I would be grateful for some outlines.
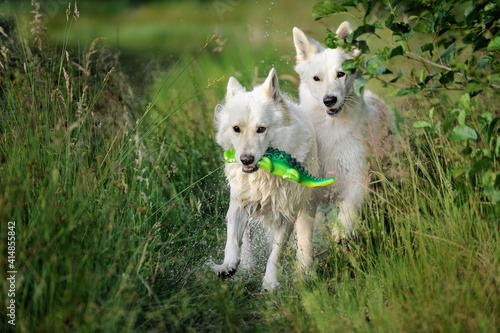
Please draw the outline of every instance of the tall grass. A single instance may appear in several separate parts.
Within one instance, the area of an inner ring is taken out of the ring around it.
[[[157,72],[144,96],[140,96],[112,53],[97,42],[87,46],[82,56],[45,42],[36,48],[23,33],[11,32],[8,40],[2,38],[0,114],[0,248],[3,268],[7,244],[7,221],[17,221],[16,232],[16,332],[103,331],[393,331],[498,331],[500,327],[500,267],[499,222],[497,206],[482,202],[479,190],[459,183],[448,172],[447,158],[462,147],[445,141],[442,149],[423,133],[407,130],[404,120],[400,123],[399,147],[388,165],[397,177],[386,178],[386,173],[377,173],[364,211],[364,227],[358,240],[350,242],[348,250],[328,241],[317,246],[315,276],[308,281],[295,281],[287,264],[283,265],[283,289],[274,293],[260,293],[261,266],[256,268],[256,274],[239,272],[230,280],[218,280],[205,263],[222,259],[222,245],[225,241],[225,213],[228,203],[228,189],[223,179],[221,153],[213,138],[212,109],[223,98],[226,75],[235,65],[234,55],[228,48],[215,55],[206,49],[189,51],[169,72]],[[262,54],[243,46],[245,56],[238,59],[245,85],[256,82],[268,69],[256,61]],[[396,106],[406,120],[418,114],[428,101],[408,99]],[[2,328],[12,330],[4,315],[7,303],[2,301]],[[287,74],[292,70],[275,55],[275,63]],[[483,105],[498,110],[498,104],[486,95]],[[293,260],[294,252],[287,248],[283,258]],[[4,277],[1,284],[4,295],[8,287]],[[290,83],[284,87],[291,92],[296,88]],[[315,232],[323,233],[320,224]]]

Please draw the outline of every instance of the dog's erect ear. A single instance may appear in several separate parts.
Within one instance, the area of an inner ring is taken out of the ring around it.
[[[298,63],[309,58],[309,57],[322,51],[325,49],[319,42],[307,36],[300,28],[294,27],[293,30],[293,39],[297,54],[297,63]]]
[[[281,95],[279,85],[279,81],[277,76],[276,71],[273,67],[269,72],[268,76],[262,85],[262,87],[264,90],[266,97],[272,100],[276,101],[280,99]]]
[[[347,38],[354,30],[352,26],[348,21],[344,21],[338,28],[336,32],[337,38],[342,39],[345,41]],[[361,55],[361,51],[358,49],[353,47],[350,51],[352,56],[356,57]]]
[[[230,77],[228,82],[226,95],[224,100],[228,101],[232,99],[236,94],[241,93],[246,91],[246,89],[240,84],[236,78],[232,77]]]
[[[353,28],[351,24],[347,21],[343,21],[345,22],[341,23],[336,32],[337,38],[341,39],[346,40],[349,34],[353,32]]]

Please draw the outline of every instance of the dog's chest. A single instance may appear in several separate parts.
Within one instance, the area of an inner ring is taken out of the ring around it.
[[[356,129],[350,128],[342,123],[337,123],[331,122],[320,124],[316,128],[318,151],[318,157],[320,165],[320,176],[324,178],[329,177],[334,177],[338,179],[349,179],[352,175],[363,171],[366,160],[365,146],[363,142],[362,129]]]
[[[308,189],[301,185],[284,180],[263,170],[259,170],[252,174],[243,174],[239,165],[234,164],[226,166],[226,175],[231,188],[231,197],[238,200],[252,218],[260,220],[265,224],[271,224],[283,217],[293,220],[304,203],[307,198],[307,193]]]

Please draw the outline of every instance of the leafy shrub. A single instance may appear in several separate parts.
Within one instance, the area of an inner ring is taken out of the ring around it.
[[[327,31],[326,45],[331,48],[341,47],[348,51],[355,47],[362,51],[362,55],[344,62],[343,67],[346,72],[362,71],[365,75],[355,82],[356,93],[360,94],[369,80],[375,78],[384,85],[397,88],[396,97],[413,94],[427,98],[431,103],[428,115],[413,122],[413,128],[422,130],[433,139],[460,152],[452,156],[451,171],[456,180],[468,184],[481,186],[482,192],[492,203],[500,202],[500,146],[498,106],[489,100],[498,97],[500,85],[500,7],[497,2],[490,1],[472,2],[462,0],[440,1],[415,1],[408,7],[406,2],[385,0],[381,1],[388,13],[384,21],[380,19],[367,23],[381,2],[350,0],[339,4],[323,1],[314,6],[312,16],[318,20],[333,14],[357,11],[362,13],[362,23],[344,40],[338,40],[333,32]],[[357,38],[366,35],[376,35],[383,29],[390,30],[392,42],[372,54],[366,42]],[[400,67],[409,62],[417,64],[410,69]],[[480,107],[480,95],[485,107]],[[385,15],[380,9],[377,15]]]

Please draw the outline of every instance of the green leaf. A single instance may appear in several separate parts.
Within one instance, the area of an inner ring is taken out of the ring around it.
[[[485,121],[489,126],[493,120],[493,114],[490,112],[486,112],[479,116],[479,117]]]
[[[432,120],[434,119],[434,107],[431,107],[430,111],[429,109],[429,119]]]
[[[346,12],[347,10],[346,8],[341,5],[333,3],[327,0],[325,1],[320,2],[313,7],[312,12],[312,16],[314,20],[318,20],[336,13]]]
[[[496,177],[496,176],[491,170],[487,170],[482,176],[482,178],[481,182],[484,187],[487,187],[491,185],[494,185],[494,180]]]
[[[366,19],[370,13],[372,9],[373,5],[374,2],[371,0],[363,0],[362,4],[365,11],[365,13],[363,16],[363,22],[366,23]]]
[[[469,45],[470,44],[471,44],[475,47],[473,49],[474,53],[476,51],[483,50],[487,49],[488,45],[489,44],[491,40],[488,38],[486,38],[486,32],[484,35],[480,35],[475,31],[474,33],[470,34],[465,37],[464,36],[464,41],[467,39],[465,38],[470,36],[469,35],[472,35],[470,39]]]
[[[346,59],[342,64],[342,69],[348,74],[352,74],[356,72],[356,71],[359,67],[359,65],[357,64],[355,59]]]
[[[470,127],[466,125],[458,125],[450,132],[449,132],[448,136],[451,141],[460,142],[460,141],[473,140],[477,140],[478,136],[475,130]]]
[[[486,157],[483,157],[482,159],[477,162],[469,169],[468,173],[469,177],[473,177],[474,176],[478,173],[480,173],[490,168],[492,164],[490,159]]]
[[[464,109],[469,109],[470,107],[470,95],[467,93],[466,93],[461,96],[459,103]]]
[[[467,7],[464,12],[464,16],[467,17],[468,17],[472,12],[473,14],[476,7],[474,5],[470,5],[472,6]]]
[[[457,168],[459,169],[454,169],[451,173],[451,174],[454,178],[458,178],[464,175],[467,170],[467,168]]]
[[[483,90],[488,88],[488,85],[483,83],[473,82],[475,81],[470,81],[467,85],[465,89],[465,92],[470,94],[474,94],[479,92]]]
[[[421,22],[417,24],[413,29],[415,31],[422,34],[426,34],[430,33],[430,31],[429,27],[425,24]]]
[[[434,47],[432,43],[427,43],[418,47],[417,52],[417,53],[421,53],[427,51],[429,51],[431,55],[433,54],[432,52],[434,49]]]
[[[486,132],[486,137],[485,137],[487,142],[491,142],[493,145],[493,143],[495,136],[498,138],[499,133],[497,129],[497,125],[500,120],[500,117],[494,117],[489,124],[488,128]]]
[[[434,127],[435,131],[437,132],[441,132],[441,128],[442,122],[440,121],[438,121]],[[441,145],[436,146],[436,148],[442,148],[444,147],[441,143]]]
[[[462,109],[459,114],[457,119],[460,126],[461,125],[465,125],[465,123],[466,113],[464,109]]]
[[[390,29],[397,35],[407,34],[412,31],[412,27],[410,24],[406,23],[393,23],[392,25],[391,23]]]
[[[416,129],[425,128],[432,128],[432,126],[429,122],[421,120],[416,120],[412,125],[412,127]]]
[[[366,54],[370,52],[369,49],[368,45],[367,45],[366,41],[362,40],[357,40],[359,41],[355,41],[354,43],[357,47],[360,50],[361,54]]]
[[[487,49],[489,51],[496,51],[500,50],[500,36],[498,36],[489,42]]]
[[[388,28],[391,28],[392,24],[396,17],[391,13],[387,18],[385,22],[385,26]]]
[[[357,7],[359,3],[359,0],[350,0],[342,2],[342,5],[346,6]]]
[[[359,78],[355,80],[353,85],[356,95],[360,96],[362,92],[368,81],[367,79],[363,78]]]
[[[390,53],[389,54],[388,59],[390,59],[394,57],[399,55],[403,55],[404,53],[403,47],[400,45],[393,49],[392,49]]]
[[[433,12],[432,14],[431,12],[427,19],[427,24],[431,32],[435,32],[436,31],[435,26],[436,28],[436,20],[438,16],[437,13]]]
[[[423,83],[425,79],[425,70],[423,67],[420,71],[420,73],[419,77],[420,81],[418,82]]]
[[[443,125],[443,132],[446,133],[447,133],[449,129],[457,117],[460,111],[459,109],[455,109],[451,111],[449,116],[444,120]]]
[[[477,63],[477,67],[479,70],[487,68],[490,66],[493,60],[493,56],[489,54],[484,55],[480,56]]]
[[[382,57],[378,54],[373,56],[367,61],[367,65],[366,68],[369,73],[379,76],[383,74],[386,71],[387,67],[382,62]]]
[[[450,61],[454,58],[454,56],[456,49],[456,44],[454,43],[452,43],[441,55],[440,57],[442,61],[445,65],[448,65]]]
[[[367,25],[362,25],[357,28],[348,36],[346,40],[348,43],[352,43],[355,40],[360,36],[366,33],[374,33],[375,31],[375,26],[366,24]]]
[[[495,147],[495,155],[498,157],[500,157],[500,136],[498,136],[497,139]]]
[[[438,81],[440,81],[438,82],[444,86],[451,82],[453,82],[454,78],[454,71],[450,71],[446,72],[444,74],[440,73],[441,74]]]
[[[458,72],[462,72],[466,75],[469,70],[469,66],[466,63],[458,62],[454,64],[455,66],[455,71]]]
[[[413,87],[411,88],[404,88],[398,91],[399,92],[395,95],[398,97],[399,97],[412,93],[412,94],[416,94],[420,92],[421,89],[417,87]]]
[[[485,188],[483,192],[486,196],[489,196],[492,203],[498,203],[496,202],[500,201],[500,190],[495,189],[494,186],[490,186],[486,188]]]
[[[472,147],[471,149],[470,145],[467,145],[461,152],[461,154],[465,156],[466,155],[470,155],[472,152]]]
[[[424,81],[425,84],[427,84],[433,77],[437,75],[437,73],[435,72],[430,73],[428,76],[427,75]]]
[[[327,29],[327,36],[325,40],[325,45],[329,48],[333,49],[337,48],[337,38],[335,33],[334,33],[329,29]]]
[[[400,78],[402,77],[398,75],[399,76],[397,76],[388,82],[391,83],[396,83],[399,79]]]
[[[491,195],[491,199],[490,199],[492,203],[498,203],[496,202],[500,201],[500,190],[495,190]]]
[[[378,29],[383,29],[382,23],[381,20],[376,20],[373,24],[374,27]]]

